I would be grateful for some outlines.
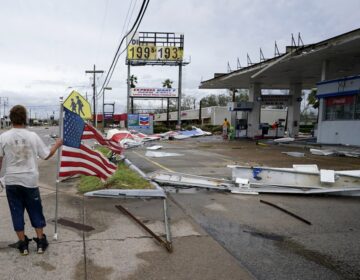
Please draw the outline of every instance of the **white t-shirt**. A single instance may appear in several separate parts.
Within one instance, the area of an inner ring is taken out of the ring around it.
[[[5,181],[6,185],[20,185],[26,187],[33,188],[37,187],[39,174],[38,169],[37,157],[44,159],[49,155],[50,151],[49,149],[35,132],[31,132],[24,128],[13,128],[5,132],[0,135],[0,157],[3,157],[3,166],[2,168],[5,175]]]

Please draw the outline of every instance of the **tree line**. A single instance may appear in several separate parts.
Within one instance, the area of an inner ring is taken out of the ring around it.
[[[227,106],[228,102],[232,102],[233,98],[233,94],[234,90],[232,90],[228,93],[216,94],[211,94],[204,97],[199,100],[192,96],[182,93],[182,100],[181,104],[182,110],[194,109],[199,106],[201,101],[201,107],[223,106]],[[235,102],[248,101],[248,90],[235,90]],[[177,111],[177,102],[176,98],[169,99],[169,111]],[[135,88],[138,81],[137,77],[134,75],[130,75],[130,87]],[[172,88],[173,81],[169,79],[165,79],[162,83],[162,87],[167,88]],[[163,110],[161,109],[156,110],[154,111]]]

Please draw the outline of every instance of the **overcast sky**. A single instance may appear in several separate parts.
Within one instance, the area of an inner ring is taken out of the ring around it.
[[[90,75],[85,74],[85,70],[90,70],[95,63],[98,69],[107,71],[120,41],[129,23],[125,21],[127,13],[132,14],[131,25],[141,5],[142,0],[31,0],[0,0],[1,5],[0,14],[0,97],[8,97],[9,107],[16,104],[24,104],[43,117],[57,111],[59,96],[67,96],[73,87],[83,94],[92,95]],[[138,31],[179,32],[184,33],[185,39],[184,53],[186,59],[191,59],[191,63],[184,68],[183,77],[183,93],[199,98],[215,91],[197,89],[200,81],[212,78],[214,72],[227,72],[227,61],[234,70],[239,57],[242,66],[246,66],[246,54],[250,55],[252,62],[259,62],[259,47],[267,58],[273,57],[275,39],[281,52],[291,43],[291,32],[296,36],[300,31],[304,44],[313,43],[359,28],[359,20],[360,0],[301,0],[230,0],[226,1],[200,0],[150,0],[149,7]],[[172,79],[177,88],[177,67],[148,67],[132,67],[132,73],[138,77],[138,87],[161,87],[161,82],[168,78]],[[114,89],[107,92],[105,100],[109,102],[116,101],[116,111],[123,111],[126,103],[126,74],[125,57],[121,57],[109,86]],[[102,75],[97,82],[101,84],[106,75]]]

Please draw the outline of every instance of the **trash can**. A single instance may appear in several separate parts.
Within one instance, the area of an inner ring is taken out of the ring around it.
[[[230,140],[234,140],[235,138],[235,130],[233,126],[230,126],[228,135],[228,139]]]
[[[262,136],[267,135],[269,130],[269,126],[270,127],[268,123],[261,123],[259,126],[262,131]]]

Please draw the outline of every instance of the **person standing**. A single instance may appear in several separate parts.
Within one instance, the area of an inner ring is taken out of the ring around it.
[[[17,244],[21,255],[29,255],[28,246],[30,239],[25,235],[24,226],[24,212],[26,208],[32,226],[35,230],[37,237],[33,238],[37,245],[37,253],[42,254],[48,246],[48,241],[42,229],[47,225],[44,217],[40,194],[38,186],[37,187],[39,174],[38,170],[37,157],[46,160],[53,156],[58,148],[62,145],[62,139],[57,139],[54,145],[49,149],[35,132],[32,132],[26,129],[26,108],[21,105],[16,105],[10,111],[10,118],[13,128],[5,132],[0,135],[0,166],[3,170],[6,192],[14,229],[19,240]]]
[[[222,126],[223,132],[223,138],[224,140],[228,139],[228,135],[230,127],[230,122],[226,119],[228,118],[225,118]]]

